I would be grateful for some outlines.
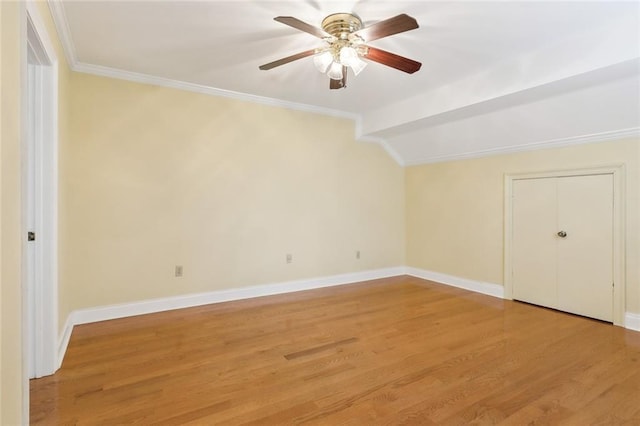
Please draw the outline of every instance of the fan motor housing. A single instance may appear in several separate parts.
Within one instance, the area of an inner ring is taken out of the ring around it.
[[[324,18],[321,25],[323,30],[335,37],[339,39],[346,39],[348,35],[356,31],[360,30],[363,26],[361,19],[357,15],[350,13],[335,13]]]

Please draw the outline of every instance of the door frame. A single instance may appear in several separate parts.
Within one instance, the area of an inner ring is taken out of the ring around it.
[[[537,172],[509,173],[504,175],[504,265],[503,278],[505,299],[513,300],[512,250],[513,244],[512,240],[513,234],[513,184],[515,180],[597,175],[612,175],[613,179],[613,296],[613,325],[625,327],[625,307],[626,283],[625,264],[626,231],[625,210],[626,206],[625,175],[625,164],[615,164],[595,167],[558,170],[550,170]]]
[[[33,349],[27,344],[31,339],[30,332],[38,343],[35,353],[35,377],[53,374],[60,366],[58,351],[58,59],[35,2],[25,2],[21,73],[22,85],[21,89],[23,134],[28,137],[29,118],[27,85],[29,81],[28,51],[32,49],[38,64],[34,67],[39,85],[39,117],[35,122],[36,129],[35,150],[37,154],[34,170],[29,170],[27,139],[22,144],[22,214],[22,284],[23,288],[22,297],[23,373],[25,381],[26,405],[28,411],[28,374],[27,363]],[[27,173],[34,173],[36,181],[35,200],[36,261],[34,266],[36,279],[32,288],[26,289],[27,247],[27,186]],[[34,301],[29,301],[29,291],[34,293]],[[35,319],[33,326],[27,327],[31,317]]]

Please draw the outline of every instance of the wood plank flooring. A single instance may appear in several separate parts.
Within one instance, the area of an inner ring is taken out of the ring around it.
[[[561,424],[566,425],[617,424],[640,425],[640,333],[592,320],[516,302],[497,299],[409,277],[398,277],[344,286],[200,307],[76,326],[62,367],[55,375],[31,381],[31,420],[33,424],[102,424],[223,425],[250,424],[372,425]]]

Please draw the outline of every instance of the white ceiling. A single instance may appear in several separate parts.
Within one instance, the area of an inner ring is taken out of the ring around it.
[[[605,1],[470,2],[392,1],[367,0],[353,1],[123,1],[78,1],[49,2],[69,61],[75,70],[328,113],[356,118],[358,138],[380,142],[401,164],[415,164],[537,147],[566,144],[639,134],[640,124],[640,3]],[[310,57],[267,71],[260,71],[257,66],[320,45],[319,39],[272,20],[278,15],[293,16],[317,27],[327,14],[344,11],[357,13],[367,25],[405,12],[416,18],[421,28],[372,42],[373,46],[423,62],[422,69],[412,76],[373,62],[357,77],[350,76],[346,90],[328,90],[328,77],[316,71]]]

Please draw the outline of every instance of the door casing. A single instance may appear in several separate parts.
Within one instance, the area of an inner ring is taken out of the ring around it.
[[[22,202],[21,206],[22,268],[22,324],[16,326],[21,327],[23,360],[23,418],[28,420],[29,408],[29,360],[32,355],[35,367],[33,375],[38,377],[54,373],[61,366],[58,352],[58,62],[54,47],[34,2],[23,2],[21,6],[22,26],[21,69],[22,91],[21,100],[22,144],[22,169],[21,182]],[[30,68],[39,85],[37,95],[38,113],[35,123],[29,111],[28,89]],[[35,263],[30,266],[27,236],[30,215],[33,215],[36,230]],[[37,154],[32,168],[28,167],[30,154],[28,137],[35,132],[38,136],[34,141]],[[35,194],[28,187],[29,172],[35,179]],[[28,267],[33,268],[36,279],[29,283]],[[37,341],[38,350],[32,354],[29,342]],[[32,204],[27,202],[30,192],[35,200]],[[35,324],[27,326],[33,318]]]

